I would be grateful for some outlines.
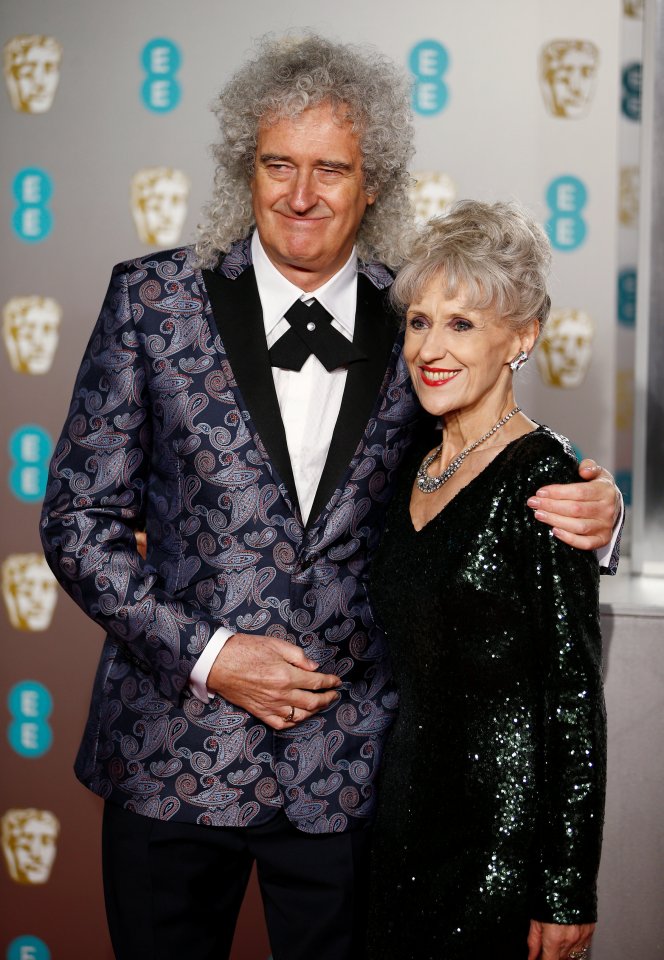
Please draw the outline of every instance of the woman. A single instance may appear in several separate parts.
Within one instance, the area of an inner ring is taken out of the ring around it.
[[[376,832],[370,953],[377,960],[447,960],[485,958],[562,960],[584,956],[594,927],[605,771],[605,732],[598,611],[598,570],[595,555],[566,546],[532,517],[525,500],[539,486],[573,480],[577,465],[566,441],[529,419],[514,402],[512,376],[532,352],[551,305],[545,286],[551,251],[543,230],[513,205],[464,202],[429,227],[393,286],[396,303],[407,307],[404,357],[423,408],[445,421],[441,445],[415,453],[391,507],[381,547],[372,567],[372,597],[386,628],[400,690],[400,714],[387,748]]]

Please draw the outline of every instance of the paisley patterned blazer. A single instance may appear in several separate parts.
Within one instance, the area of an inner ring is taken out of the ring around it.
[[[383,301],[392,276],[379,264],[360,264],[355,340],[370,359],[350,367],[341,410],[309,523],[302,523],[269,363],[249,241],[238,243],[214,272],[196,269],[190,249],[167,251],[117,266],[78,375],[70,412],[53,457],[41,524],[45,554],[56,576],[72,597],[107,633],[93,689],[90,713],[76,763],[78,779],[100,796],[146,816],[218,825],[262,823],[280,807],[300,830],[315,833],[343,831],[366,821],[374,806],[374,786],[384,737],[397,707],[382,634],[367,596],[367,566],[378,541],[396,470],[422,419],[410,388],[395,323]],[[220,626],[282,638],[300,646],[322,669],[342,677],[341,700],[288,732],[276,732],[218,695],[207,704],[190,695],[187,678],[210,636]],[[149,551],[145,563],[136,552],[132,529],[146,525]]]

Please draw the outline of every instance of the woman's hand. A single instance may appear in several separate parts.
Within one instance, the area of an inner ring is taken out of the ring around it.
[[[566,960],[570,957],[574,960],[580,957],[585,957],[595,928],[595,924],[572,925],[554,924],[531,920],[529,933],[527,942],[529,947],[528,960]]]

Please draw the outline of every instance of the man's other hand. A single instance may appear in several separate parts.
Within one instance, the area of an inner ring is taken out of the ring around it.
[[[621,504],[619,492],[610,473],[590,459],[584,459],[579,466],[579,473],[584,482],[546,486],[540,489],[526,502],[534,510],[537,519],[551,526],[556,537],[574,547],[586,550],[600,549],[610,542],[615,524],[620,514]]]

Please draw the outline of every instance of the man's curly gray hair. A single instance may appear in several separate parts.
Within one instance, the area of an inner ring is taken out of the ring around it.
[[[547,278],[551,262],[551,246],[543,228],[517,203],[496,202],[492,204],[464,199],[453,206],[446,215],[432,219],[422,230],[407,262],[399,273],[391,289],[391,301],[402,312],[415,301],[432,280],[438,280],[445,296],[451,299],[463,294],[469,309],[492,309],[514,329],[525,328],[534,318],[539,321],[541,331],[548,317],[551,303],[547,290]]]
[[[394,269],[405,259],[411,234],[412,208],[407,194],[410,180],[407,167],[413,152],[413,132],[408,81],[402,71],[376,50],[333,42],[310,33],[302,37],[262,38],[255,58],[244,64],[226,84],[212,106],[221,128],[221,141],[212,148],[216,164],[213,199],[205,210],[206,222],[200,225],[196,251],[201,266],[213,267],[234,242],[247,236],[255,224],[249,183],[253,175],[259,124],[298,116],[308,108],[329,102],[341,115],[349,120],[358,136],[362,154],[365,192],[376,196],[374,204],[367,207],[356,239],[358,254],[365,261],[377,260]]]

